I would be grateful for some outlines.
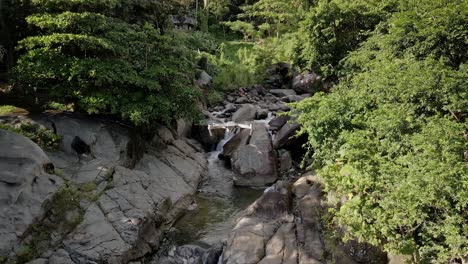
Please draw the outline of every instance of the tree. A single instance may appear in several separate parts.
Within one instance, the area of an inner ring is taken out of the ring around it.
[[[319,0],[316,5],[311,8],[306,17],[300,24],[300,28],[297,35],[298,39],[296,43],[294,60],[296,65],[303,69],[311,69],[325,77],[332,77],[337,75],[340,61],[344,59],[349,52],[358,48],[360,44],[367,38],[370,32],[374,30],[375,26],[381,22],[393,12],[395,8],[395,1],[382,1],[378,0],[366,1],[331,0]]]
[[[467,19],[468,7],[464,1],[421,1],[413,5],[401,1],[395,12],[381,22],[363,42],[345,49],[343,64],[343,76],[330,94],[320,93],[295,105],[294,110],[302,127],[302,132],[309,135],[309,146],[313,151],[314,165],[324,179],[326,191],[348,199],[346,203],[331,210],[334,221],[345,229],[348,238],[356,238],[384,248],[388,251],[413,255],[414,263],[446,263],[466,258],[468,250],[468,169],[465,154],[468,147],[467,131],[468,103],[468,72],[465,48],[468,32],[465,26]]]
[[[38,14],[27,17],[27,23],[38,30],[38,35],[25,38],[19,42],[18,49],[25,52],[20,58],[15,69],[16,80],[32,92],[36,91],[46,95],[46,100],[74,104],[79,108],[91,113],[115,113],[137,125],[146,125],[155,120],[167,122],[176,117],[193,117],[195,113],[194,106],[198,93],[191,83],[194,71],[193,52],[172,36],[162,35],[153,25],[161,25],[158,14],[155,10],[158,1],[96,1],[34,0]]]

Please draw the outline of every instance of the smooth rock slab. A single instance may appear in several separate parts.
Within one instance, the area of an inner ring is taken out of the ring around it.
[[[49,159],[39,146],[24,136],[8,131],[0,129],[0,238],[0,256],[15,255],[14,251],[19,247],[20,236],[27,230],[28,226],[43,215],[43,211],[42,204],[49,198],[63,185],[63,181],[60,177],[46,173],[45,169],[49,170],[54,168]]]
[[[107,220],[100,208],[95,204],[91,204],[85,213],[83,222],[79,224],[75,231],[68,236],[63,242],[65,248],[70,254],[75,261],[77,260],[81,263],[89,263],[89,261],[103,261],[107,263],[118,263],[119,260],[124,252],[130,249],[130,245],[124,242],[120,236],[110,223]]]

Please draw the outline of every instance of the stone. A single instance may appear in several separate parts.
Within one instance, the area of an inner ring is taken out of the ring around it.
[[[276,131],[282,128],[287,122],[290,119],[289,116],[285,115],[279,115],[275,117],[268,123],[270,129],[274,131]]]
[[[217,144],[218,142],[224,138],[225,130],[223,127],[215,127],[211,129],[211,133],[209,130],[207,126],[213,122],[213,120],[204,120],[196,124],[192,127],[192,137],[197,140],[198,140],[198,142],[202,143],[205,148],[205,150],[211,150],[213,146]]]
[[[234,228],[230,233],[220,261],[226,264],[252,264],[260,262],[266,256],[265,247],[269,240],[276,232],[288,214],[289,206],[290,202],[289,197],[288,184],[283,182],[278,182],[267,192],[266,192],[243,212],[241,218],[239,218]]]
[[[322,236],[320,223],[322,215],[321,198],[322,200],[322,190],[319,184],[313,186],[311,190],[300,200],[297,207],[298,213],[302,218],[296,219],[298,242],[302,245],[299,249],[299,263],[324,263],[325,249],[324,239]]]
[[[292,188],[292,193],[299,199],[303,198],[309,191],[313,185],[314,183],[318,182],[316,174],[313,174],[309,175],[303,176],[293,183]]]
[[[280,150],[279,153],[279,160],[280,170],[282,174],[284,174],[288,172],[291,168],[292,166],[292,159],[291,154],[289,151],[285,150]]]
[[[296,92],[294,90],[290,89],[270,89],[269,92],[274,95],[279,97],[288,96],[295,96],[296,94]]]
[[[297,264],[298,253],[297,248],[297,244],[295,232],[293,223],[284,223],[276,232],[266,245],[265,256],[258,264]]]
[[[236,111],[236,106],[232,103],[227,103],[224,109],[225,114],[226,113],[232,113]]]
[[[249,97],[248,99],[246,96],[242,96],[238,98],[234,101],[238,104],[243,104],[250,103]]]
[[[275,138],[274,145],[275,148],[278,149],[290,147],[292,145],[297,141],[297,137],[295,137],[295,136],[297,132],[300,128],[300,124],[296,123],[287,122],[287,123],[283,125],[277,134]]]
[[[196,83],[198,87],[204,88],[210,85],[212,81],[213,78],[205,71],[203,70],[199,72],[198,77],[195,83]]]
[[[269,114],[269,110],[265,109],[259,109],[256,114],[256,119],[259,120],[265,119],[267,118]]]
[[[188,121],[184,119],[178,119],[176,122],[176,128],[177,136],[180,138],[186,138],[190,137],[191,134],[192,122]]]
[[[299,102],[303,100],[304,98],[303,96],[297,95],[287,95],[289,96],[285,96],[281,98],[281,101],[288,103],[297,102]]]
[[[0,224],[0,256],[7,256],[12,254],[20,245],[20,237],[35,220],[40,218],[44,213],[42,206],[45,201],[53,196],[53,195],[65,182],[58,176],[49,174],[54,167],[48,157],[40,147],[26,137],[13,132],[0,129]]]
[[[232,121],[236,122],[237,123],[247,121],[251,121],[255,119],[256,115],[257,109],[254,105],[250,104],[244,104],[246,105],[242,105],[242,107],[235,112],[232,117]]]
[[[299,94],[309,93],[313,94],[319,90],[322,84],[321,81],[322,77],[314,73],[308,73],[306,74],[301,74],[294,77],[292,84],[292,89],[298,93]]]
[[[274,183],[278,177],[276,167],[276,153],[273,149],[273,146],[271,141],[271,137],[263,123],[254,125],[252,135],[248,144],[239,146],[232,154],[231,163],[232,168],[235,173],[234,184],[238,186],[263,186]]]

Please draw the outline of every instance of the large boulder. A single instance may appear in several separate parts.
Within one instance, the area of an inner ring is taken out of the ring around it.
[[[306,74],[301,74],[294,77],[292,85],[292,89],[298,93],[296,94],[304,94],[308,93],[312,94],[318,91],[322,85],[321,81],[322,77],[314,73],[308,73]]]
[[[236,111],[232,116],[232,121],[238,123],[246,121],[251,121],[255,119],[257,110],[257,109],[258,108],[251,104],[243,104],[241,108]]]
[[[291,222],[291,218],[287,215],[290,208],[290,196],[287,183],[282,182],[278,182],[266,192],[243,212],[243,216],[237,221],[236,225],[229,235],[223,254],[219,263],[228,264],[251,264],[258,263],[268,255],[272,255],[279,250],[270,240],[283,223]]]
[[[240,186],[263,186],[271,184],[276,181],[278,176],[276,162],[276,153],[273,148],[271,137],[266,128],[263,124],[257,124],[253,127],[253,131],[248,144],[241,145],[232,153],[231,160],[232,169],[235,173],[234,184]]]
[[[298,132],[300,128],[300,124],[291,122],[286,122],[281,128],[276,135],[274,143],[274,147],[277,149],[286,148],[293,146],[297,141],[296,133]]]
[[[49,173],[54,173],[54,168],[50,160],[40,147],[24,136],[8,131],[0,129],[0,238],[0,256],[8,256],[14,254],[18,250],[21,237],[30,225],[40,218],[44,213],[42,205],[47,200],[63,185],[63,180],[59,177]]]

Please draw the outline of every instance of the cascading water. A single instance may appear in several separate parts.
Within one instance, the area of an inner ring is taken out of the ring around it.
[[[204,247],[217,244],[226,240],[229,233],[233,226],[238,214],[246,208],[262,194],[263,188],[239,188],[233,186],[233,172],[224,166],[224,162],[218,158],[223,149],[223,147],[235,134],[238,128],[227,127],[224,138],[218,143],[214,151],[208,153],[208,163],[207,176],[201,185],[195,199],[195,204],[194,209],[188,212],[178,220],[169,236],[171,247],[167,255],[173,257],[178,247],[185,245],[195,245]]]

